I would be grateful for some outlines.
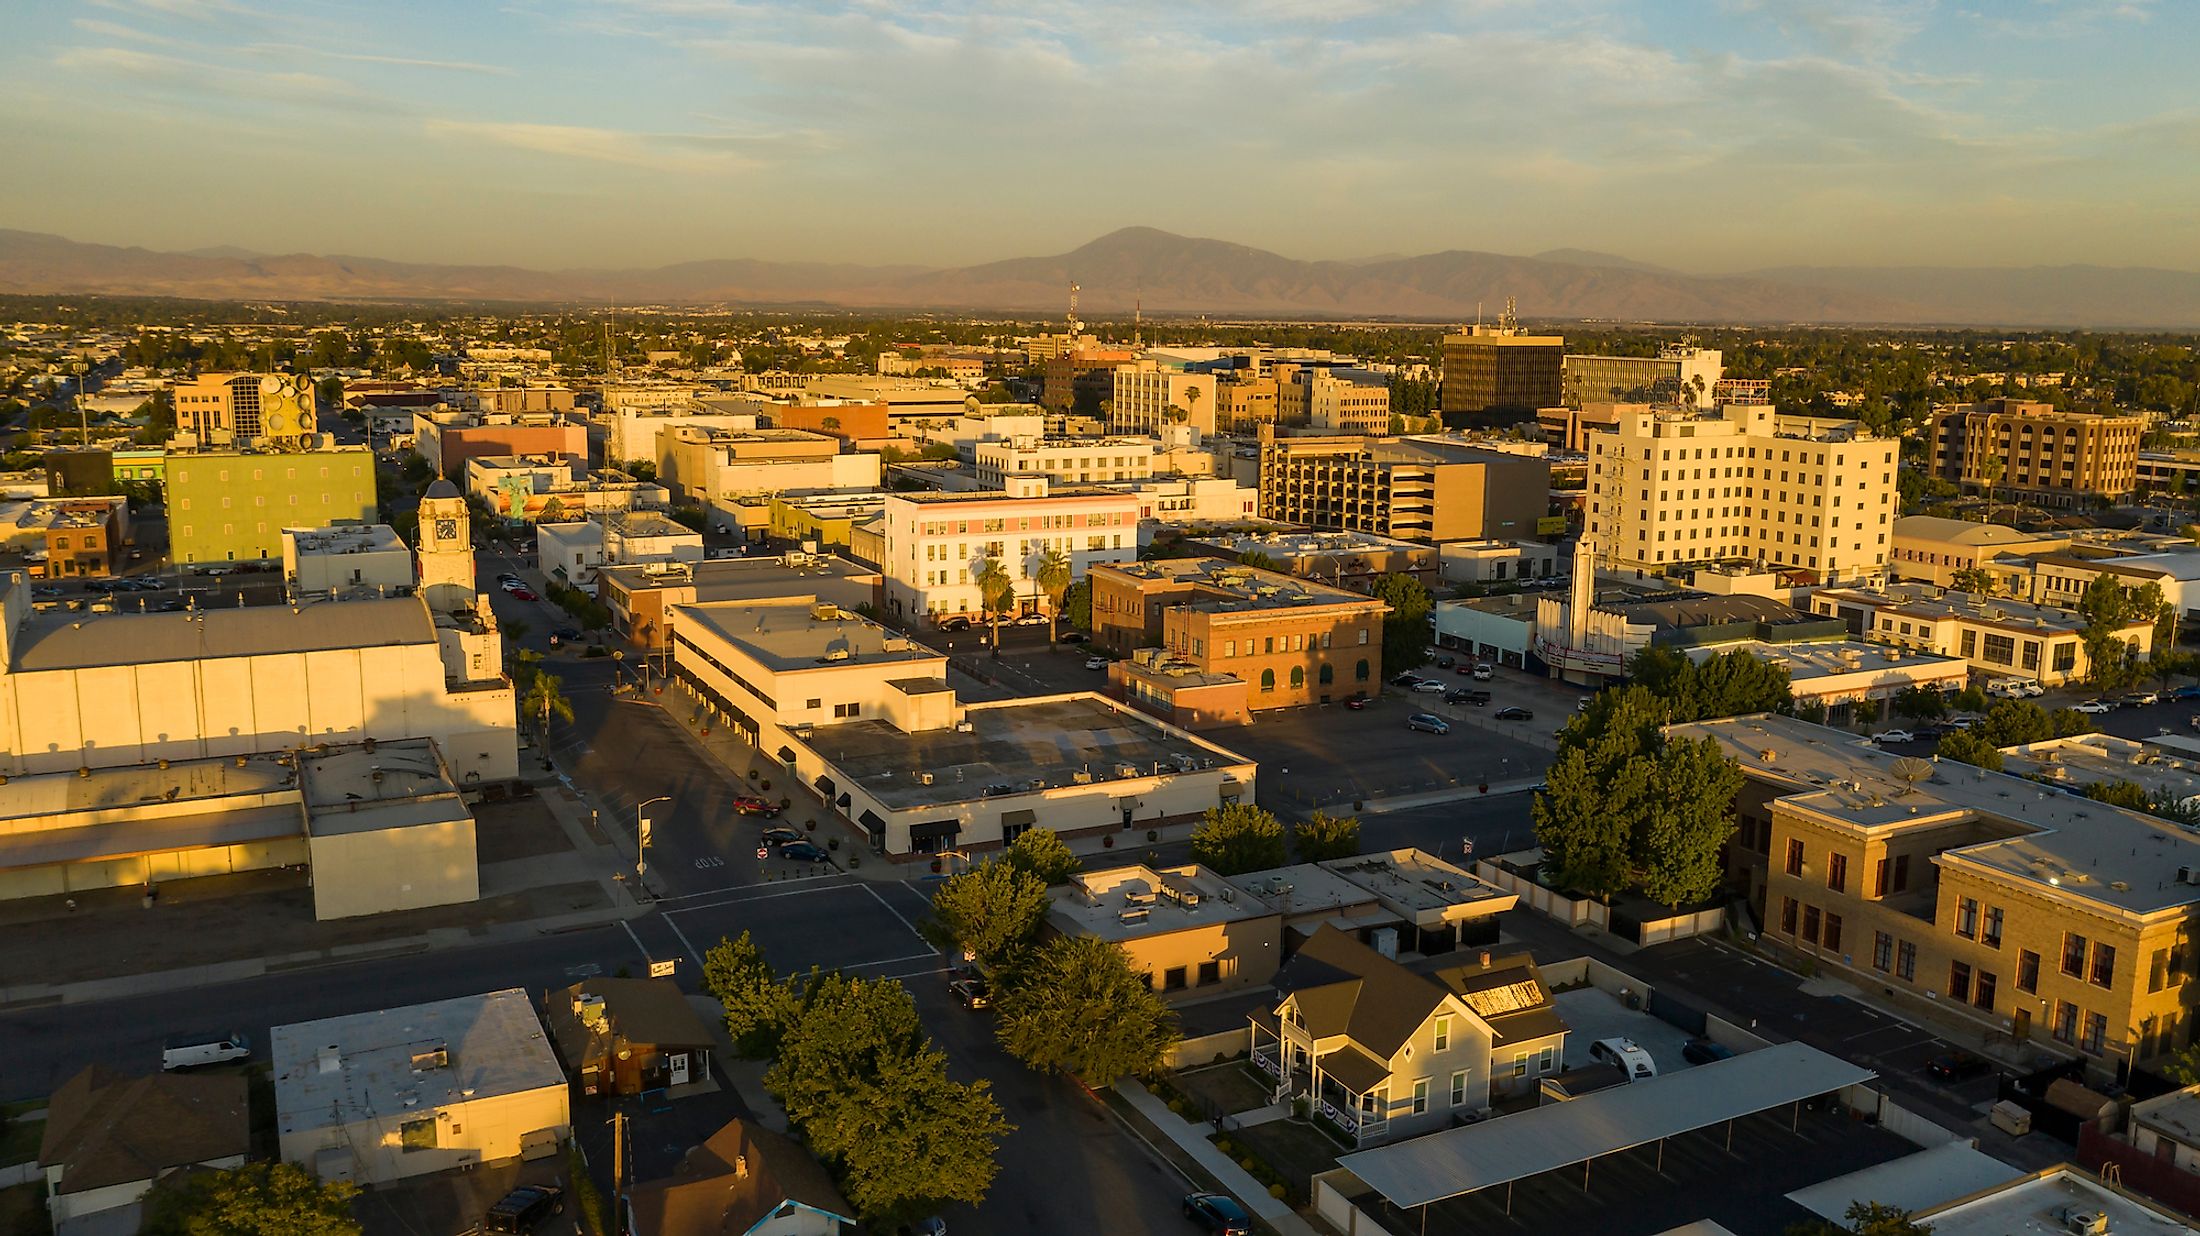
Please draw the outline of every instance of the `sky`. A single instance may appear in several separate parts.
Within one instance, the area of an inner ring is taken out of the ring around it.
[[[2200,94],[2191,86],[2200,37],[2197,0],[1168,0],[1024,0],[377,0],[6,0],[0,17],[0,226],[159,249],[217,247],[555,268],[644,266],[713,258],[948,265],[1060,252],[1134,223],[1319,259],[1471,249],[1520,255],[1571,246],[1706,274],[1784,265],[2200,265]]]

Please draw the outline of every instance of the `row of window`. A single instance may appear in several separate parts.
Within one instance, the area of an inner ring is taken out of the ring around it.
[[[1874,899],[1904,892],[1908,888],[1911,858],[1907,853],[1881,857],[1874,866],[1872,885]],[[1829,849],[1826,870],[1827,887],[1836,892],[1847,892],[1849,856]],[[1805,843],[1801,838],[1788,837],[1783,859],[1784,870],[1790,877],[1802,877],[1806,864]],[[1769,841],[1769,822],[1766,826]]]
[[[1126,527],[1136,518],[1127,512],[1096,512],[977,520],[937,521],[923,523],[919,529],[920,534],[927,537],[1078,528]]]

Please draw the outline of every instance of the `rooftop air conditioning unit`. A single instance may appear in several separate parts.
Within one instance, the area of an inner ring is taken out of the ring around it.
[[[934,774],[928,771],[913,771],[911,775],[919,784],[929,786],[934,783]]]

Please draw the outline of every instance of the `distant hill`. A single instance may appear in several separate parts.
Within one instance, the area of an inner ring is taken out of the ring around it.
[[[84,243],[46,234],[0,230],[0,292],[169,296],[202,299],[379,300],[709,304],[1060,313],[1072,279],[1081,286],[1080,308],[1094,315],[1127,314],[1136,304],[1155,314],[1464,321],[1495,317],[1509,296],[1527,318],[1692,323],[1845,323],[2200,328],[2200,274],[2144,268],[1783,268],[1720,276],[1691,275],[1592,251],[1559,248],[1530,258],[1464,250],[1341,261],[1305,261],[1229,242],[1131,226],[1067,252],[943,269],[717,258],[646,269],[538,270],[513,266],[410,263],[347,255],[268,255],[226,245],[179,253]]]

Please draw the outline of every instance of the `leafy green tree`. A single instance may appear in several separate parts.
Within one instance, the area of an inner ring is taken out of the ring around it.
[[[1239,554],[1238,561],[1241,565],[1269,571],[1280,571],[1284,569],[1273,557],[1258,549],[1249,549]]]
[[[1959,762],[1995,771],[2002,770],[2005,761],[2000,751],[1987,740],[1974,731],[1959,730],[1942,736],[1936,745],[1935,755],[1942,759]]]
[[[536,721],[539,733],[546,738],[553,720],[571,723],[575,716],[571,703],[562,690],[562,681],[558,676],[544,672],[536,672],[527,688],[523,704],[525,713]]]
[[[2130,780],[2117,780],[2105,782],[2095,782],[2084,786],[2084,797],[2141,812],[2151,812],[2154,807],[2154,801],[2145,788]]]
[[[787,1029],[765,1083],[814,1152],[838,1174],[843,1192],[869,1227],[883,1230],[952,1202],[982,1202],[998,1170],[995,1155],[999,1138],[1011,1131],[985,1081],[958,1083],[948,1078],[945,1056],[924,1037],[913,1002],[898,981],[852,978],[835,973],[817,976],[805,989],[799,1012]]]
[[[1192,859],[1226,876],[1281,866],[1286,860],[1283,827],[1271,813],[1257,806],[1244,803],[1232,803],[1207,809],[1201,823],[1196,826],[1190,837]]]
[[[150,1236],[357,1236],[363,1230],[350,1209],[359,1187],[348,1182],[321,1182],[303,1168],[290,1162],[252,1163],[236,1169],[190,1173],[156,1188],[147,1198],[143,1231]]]
[[[2103,572],[2090,581],[2078,600],[2076,610],[2086,621],[2080,636],[2088,658],[2088,682],[2103,690],[2117,689],[2134,682],[2138,674],[2136,654],[2123,633],[2135,618],[2154,620],[2162,606],[2159,585],[2150,584],[2141,589],[2126,589],[2114,575]]]
[[[1852,706],[1851,713],[1853,720],[1859,725],[1870,725],[1878,721],[1881,715],[1881,707],[1878,700],[1870,698],[1865,698],[1856,701]]]
[[[1652,791],[1649,752],[1651,737],[1663,722],[1663,704],[1644,687],[1600,691],[1587,712],[1575,716],[1560,732],[1558,753],[1546,775],[1546,788],[1536,795],[1530,807],[1547,874],[1557,883],[1598,897],[1624,891],[1632,868],[1632,822],[1649,814],[1646,798]]]
[[[738,938],[722,939],[704,955],[703,989],[722,1004],[728,1036],[738,1053],[747,1059],[769,1059],[775,1055],[780,1037],[796,1011],[796,1000],[789,987],[780,981],[746,930]]]
[[[2162,1075],[2182,1087],[2200,1084],[2200,1041],[2188,1045],[2163,1061],[2159,1069]]]
[[[1317,809],[1308,819],[1296,823],[1292,830],[1292,843],[1300,862],[1317,862],[1357,855],[1361,850],[1360,823],[1356,816],[1334,816]]]
[[[2070,737],[2094,732],[2096,728],[2090,717],[2071,708],[2059,708],[2048,715],[2055,737]]]
[[[1431,635],[1428,620],[1433,601],[1426,587],[1410,574],[1394,573],[1378,577],[1373,583],[1371,591],[1374,597],[1387,603],[1390,609],[1383,619],[1383,666],[1388,672],[1396,673],[1417,668],[1428,660],[1427,648]]]
[[[1732,807],[1745,779],[1737,766],[1722,753],[1716,741],[1709,739],[1667,741],[1654,762],[1646,814],[1635,822],[1633,842],[1638,886],[1645,896],[1673,908],[1699,902],[1715,893],[1722,878],[1721,851],[1736,827]]]
[[[1823,1219],[1816,1219],[1792,1225],[1787,1229],[1787,1236],[1930,1236],[1932,1225],[1913,1222],[1909,1211],[1878,1202],[1853,1202],[1846,1211],[1847,1226],[1843,1226]]]
[[[1669,722],[1681,723],[1766,712],[1785,712],[1794,705],[1787,669],[1746,652],[1736,651],[1708,657],[1700,663],[1680,651],[1662,645],[1649,645],[1629,661],[1629,679],[1664,702]]]
[[[1124,1076],[1148,1074],[1158,1069],[1178,1037],[1174,1018],[1151,989],[1147,977],[1133,971],[1127,953],[1112,941],[1083,935],[1055,937],[1040,947],[1026,968],[997,1001],[998,1034],[1004,1049],[1034,1069],[1065,1072],[1094,1088],[1106,1087]]]
[[[1972,730],[1991,747],[2004,748],[2044,741],[2055,736],[2055,725],[2045,710],[2027,700],[1999,700],[1989,708],[1980,724]]]
[[[1954,697],[1954,707],[1959,712],[1982,713],[1988,706],[1988,700],[1983,690],[1976,686],[1967,686]]]
[[[1056,642],[1063,603],[1071,582],[1072,566],[1070,558],[1059,549],[1050,546],[1040,558],[1034,580],[1049,600],[1049,644]]]
[[[982,604],[989,621],[991,644],[996,651],[999,646],[999,619],[1001,614],[1013,601],[1014,584],[1000,559],[988,556],[975,574],[973,582],[980,588]]]
[[[1943,716],[1947,710],[1947,698],[1941,691],[1929,687],[1913,686],[1904,689],[1895,696],[1892,707],[1896,713],[1912,721],[1922,721]]]
[[[1949,587],[1956,591],[1985,595],[1992,595],[1996,590],[1992,575],[1983,569],[1975,566],[1958,570],[1950,576]]]
[[[1055,830],[1035,826],[1019,834],[1003,851],[1000,861],[1036,876],[1045,886],[1062,883],[1079,868],[1080,862]]]
[[[1049,902],[1046,883],[1029,871],[998,858],[948,878],[936,891],[925,934],[940,946],[961,949],[985,966],[995,966],[1012,952],[1032,944],[1044,925]]]
[[[1061,607],[1062,615],[1074,630],[1090,633],[1092,629],[1091,606],[1092,595],[1090,581],[1076,581],[1065,591]]]
[[[2144,668],[2147,675],[2155,679],[2164,691],[2170,687],[2175,678],[2193,674],[2195,669],[2194,657],[2157,642],[2154,652],[2145,663]]]

